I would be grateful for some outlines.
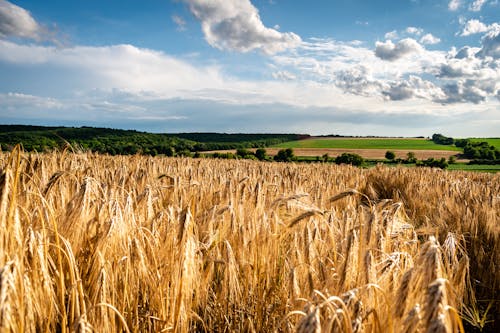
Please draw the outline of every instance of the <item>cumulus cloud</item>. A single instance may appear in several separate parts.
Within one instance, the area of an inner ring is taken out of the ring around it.
[[[467,21],[465,25],[461,34],[459,35],[464,36],[468,36],[474,34],[485,32],[489,30],[488,26],[482,22],[476,19],[472,19],[472,20]]]
[[[382,93],[391,100],[399,101],[409,99],[414,97],[419,98],[430,100],[443,99],[445,95],[440,87],[429,81],[423,79],[417,76],[410,75],[408,79],[392,82],[389,84],[389,88]]]
[[[470,58],[474,57],[477,52],[480,51],[480,48],[474,48],[467,46],[465,46],[455,53],[454,58],[459,59]]]
[[[474,61],[491,62],[490,74],[480,68],[472,77],[441,78],[447,85],[446,89],[422,78],[430,73],[426,64],[440,64],[447,53],[427,50],[396,62],[388,62],[377,57],[372,50],[357,44],[323,40],[305,43],[296,50],[273,56],[270,61],[277,60],[270,68],[278,80],[237,79],[229,76],[218,66],[190,63],[161,52],[125,45],[60,48],[36,45],[23,45],[0,40],[0,69],[6,66],[23,73],[23,85],[19,85],[21,93],[6,93],[0,96],[0,122],[7,123],[29,122],[34,123],[100,126],[107,126],[159,131],[281,131],[321,133],[331,133],[331,128],[354,135],[374,131],[390,131],[395,135],[410,135],[409,127],[414,135],[423,135],[425,126],[431,128],[440,122],[450,130],[450,120],[460,123],[463,118],[452,116],[462,114],[466,110],[479,121],[477,126],[483,134],[486,128],[493,134],[492,119],[498,119],[498,86],[494,87],[495,66],[490,56],[480,60],[474,55],[477,51],[471,50]],[[461,105],[473,101],[483,103]],[[312,74],[305,79],[304,71]],[[487,98],[495,98],[495,104]],[[297,77],[291,81],[286,78]]]
[[[309,80],[336,87],[352,95],[364,97],[383,98],[388,101],[400,101],[410,100],[414,102],[423,100],[444,105],[473,104],[485,104],[489,98],[496,99],[500,85],[500,61],[496,56],[496,35],[493,30],[483,37],[481,47],[464,47],[459,50],[453,49],[449,52],[427,50],[414,41],[409,43],[412,47],[405,48],[392,42],[379,43],[376,52],[365,47],[329,40],[317,40],[313,43],[304,42],[304,45],[287,55],[273,56],[277,68],[285,68],[299,77],[298,81]],[[387,61],[387,59],[398,59],[398,61]]]
[[[448,5],[448,9],[451,11],[455,11],[459,9],[462,4],[462,1],[460,0],[451,0]]]
[[[480,11],[483,6],[487,1],[488,0],[476,0],[472,3],[470,4],[469,9],[471,11],[476,12]]]
[[[472,76],[474,73],[476,67],[474,63],[466,60],[458,59],[451,59],[446,63],[441,65],[440,71],[438,75],[441,78],[461,78],[467,76]]]
[[[466,102],[475,104],[483,102],[489,97],[495,97],[500,89],[500,30],[493,29],[482,37],[480,48],[472,47],[464,47],[454,54],[450,52],[450,57],[441,66],[437,77],[444,81],[442,86],[446,97],[436,101],[442,103],[462,103]]]
[[[339,71],[335,73],[335,85],[340,88],[349,93],[362,96],[373,96],[378,94],[382,86],[382,83],[375,79],[374,79],[370,69],[367,66],[361,65]]]
[[[272,74],[273,78],[280,80],[289,81],[294,80],[296,79],[296,75],[288,71],[284,70],[285,71],[281,71],[273,72]]]
[[[406,38],[399,41],[395,44],[391,40],[387,40],[386,42],[376,42],[375,55],[381,59],[389,61],[394,61],[399,59],[409,54],[414,53],[418,53],[423,49],[419,43],[415,40],[411,38]]]
[[[489,31],[482,37],[481,42],[482,48],[479,54],[484,57],[484,56],[488,56],[492,57],[496,59],[500,58],[500,25],[495,23],[489,27]]]
[[[430,45],[432,45],[440,43],[441,39],[435,36],[430,33],[428,33],[421,37],[420,42],[420,43]]]
[[[30,12],[20,7],[5,0],[0,0],[0,38],[11,37],[15,37],[26,38],[35,40],[39,40],[42,38],[43,30],[42,26],[33,18]]]
[[[398,39],[399,37],[399,35],[397,31],[395,30],[391,30],[393,31],[388,32],[384,35],[385,39],[392,40]]]
[[[287,32],[283,33],[271,28],[266,27],[261,20],[257,8],[248,0],[236,0],[232,1],[220,0],[204,1],[206,0],[184,0],[189,6],[191,12],[201,23],[202,28],[206,41],[212,46],[220,49],[241,52],[248,52],[254,50],[259,50],[267,54],[273,54],[288,49],[297,47],[301,42],[301,38],[292,32]]]
[[[447,96],[443,99],[437,101],[444,104],[466,102],[477,104],[484,101],[487,97],[487,93],[476,86],[476,82],[473,80],[457,80],[444,86],[443,89],[446,95]]]
[[[415,27],[407,27],[405,31],[409,34],[417,35],[421,35],[423,33],[423,29]]]

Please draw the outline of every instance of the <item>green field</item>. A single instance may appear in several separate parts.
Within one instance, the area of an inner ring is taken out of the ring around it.
[[[470,138],[471,141],[476,142],[488,142],[488,144],[494,146],[498,149],[500,149],[500,138]]]
[[[500,172],[500,165],[471,165],[460,163],[456,163],[458,164],[453,164],[449,165],[447,169],[450,170],[473,171],[480,172],[489,172],[493,173]]]
[[[461,151],[461,149],[454,146],[440,145],[436,144],[430,140],[425,139],[385,138],[353,138],[323,139],[313,138],[304,140],[286,142],[275,146],[277,148],[326,148],[349,149],[376,149],[399,150],[440,150]]]

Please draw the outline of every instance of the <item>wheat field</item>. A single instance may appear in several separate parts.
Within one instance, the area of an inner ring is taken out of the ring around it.
[[[108,156],[64,151],[44,154],[27,154],[18,150],[0,154],[0,332],[408,332],[462,332],[466,330],[496,330],[499,322],[492,322],[499,309],[500,255],[500,175],[417,169],[380,167],[364,169],[326,164],[304,164],[134,156]]]

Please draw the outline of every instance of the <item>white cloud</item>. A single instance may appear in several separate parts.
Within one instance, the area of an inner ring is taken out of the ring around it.
[[[445,53],[425,50],[394,62],[387,62],[376,57],[372,49],[347,43],[319,39],[306,43],[296,50],[273,56],[271,70],[278,79],[295,77],[295,80],[243,80],[228,76],[217,66],[195,65],[163,53],[127,45],[117,45],[105,47],[86,47],[58,48],[45,46],[19,45],[12,42],[0,41],[0,66],[15,64],[12,68],[35,73],[23,80],[36,88],[39,92],[9,93],[0,95],[0,123],[39,122],[54,124],[105,126],[160,131],[194,131],[198,130],[235,132],[268,131],[286,131],[325,134],[334,130],[345,134],[389,133],[396,135],[420,135],[435,131],[441,126],[459,131],[465,114],[476,121],[478,131],[494,133],[494,123],[498,118],[498,87],[487,86],[488,81],[495,82],[492,62],[489,73],[480,67],[473,77],[444,78],[445,88],[420,77],[432,72],[431,64],[445,63]],[[481,105],[465,104],[480,101]],[[496,102],[488,100],[492,95]],[[58,95],[62,90],[66,96]]]
[[[481,48],[464,47],[454,54],[452,52],[446,62],[441,65],[438,76],[443,82],[442,88],[446,95],[444,99],[437,101],[443,103],[479,103],[484,102],[489,98],[499,94],[500,86],[500,26],[496,24],[481,40]]]
[[[28,94],[18,93],[8,92],[10,93],[0,93],[0,103],[5,110],[13,111],[15,112],[16,108],[29,106],[32,107],[42,108],[57,109],[62,107],[63,105],[61,102],[53,98],[36,96]]]
[[[181,31],[185,31],[186,29],[186,21],[181,17],[177,15],[172,15],[171,17],[173,22],[177,25],[177,30]]]
[[[257,8],[248,0],[236,0],[232,1],[220,0],[214,0],[210,1],[202,0],[184,0],[189,6],[190,10],[193,14],[201,23],[203,32],[206,40],[211,46],[225,50],[231,50],[241,52],[248,52],[254,50],[260,50],[267,54],[273,54],[288,49],[297,47],[301,43],[301,38],[292,32],[283,33],[271,28],[266,27],[261,20]]]
[[[441,88],[437,86],[433,83],[429,81],[424,80],[417,76],[410,75],[408,79],[396,81],[389,84],[389,88],[382,93],[387,96],[391,100],[403,100],[410,99],[414,97],[419,98],[430,100],[443,99],[445,96]]]
[[[64,48],[50,46],[22,45],[7,41],[0,40],[0,62],[15,64],[22,66],[32,66],[32,68],[45,68],[49,66],[54,69],[54,76],[58,75],[57,79],[49,77],[35,76],[30,79],[40,85],[45,85],[44,80],[51,82],[46,88],[68,90],[67,86],[58,86],[64,84],[76,87],[76,89],[109,89],[113,88],[136,92],[145,91],[151,91],[170,96],[177,95],[184,89],[194,90],[203,88],[208,84],[214,88],[224,85],[225,80],[217,66],[208,66],[200,68],[161,52],[139,48],[129,45],[118,45],[99,47],[79,46]]]
[[[385,42],[376,42],[375,55],[381,59],[389,61],[395,61],[409,54],[414,53],[421,52],[422,48],[420,44],[415,40],[411,38],[406,38],[399,41],[395,44],[392,41],[388,40]]]
[[[499,60],[500,56],[500,24],[495,23],[489,26],[489,31],[482,37],[481,42],[482,48],[480,52],[481,56],[489,56]]]
[[[373,77],[371,69],[364,65],[358,65],[347,69],[341,70],[335,73],[335,85],[340,88],[349,93],[361,96],[374,96],[378,95],[383,86],[383,83]]]
[[[43,33],[43,29],[41,25],[37,23],[28,11],[20,7],[5,0],[0,0],[0,38],[9,37],[18,37],[36,40],[40,40]]]
[[[428,45],[432,45],[440,43],[440,38],[436,37],[430,33],[428,33],[421,37],[420,42],[420,43]]]
[[[459,9],[459,8],[462,4],[462,1],[460,0],[451,0],[448,5],[448,9],[451,11],[455,11]]]
[[[385,39],[391,40],[398,39],[399,37],[398,32],[395,30],[391,30],[393,31],[388,32],[384,35]]]
[[[488,0],[476,0],[472,3],[470,4],[469,9],[471,11],[477,12],[481,10],[483,6],[487,1]]]
[[[295,80],[296,78],[296,77],[293,73],[286,71],[278,71],[272,73],[273,78],[280,80],[288,81]]]
[[[423,33],[423,29],[415,27],[407,27],[405,31],[409,34],[417,35],[421,35]]]
[[[466,22],[462,32],[460,35],[463,36],[468,36],[472,34],[475,34],[484,32],[488,31],[489,27],[487,25],[480,21],[476,19],[473,19]]]
[[[443,87],[446,95],[446,98],[440,101],[446,104],[453,103],[470,102],[475,104],[479,104],[480,102],[484,102],[487,96],[487,93],[476,86],[475,81],[469,80],[458,80],[448,84]]]

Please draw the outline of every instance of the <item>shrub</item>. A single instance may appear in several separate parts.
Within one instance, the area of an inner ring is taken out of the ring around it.
[[[440,134],[433,134],[432,137],[432,141],[437,144],[446,145],[451,145],[454,143],[454,139],[451,137],[447,137]]]
[[[411,163],[412,164],[417,162],[417,160],[414,152],[409,152],[407,153],[407,157],[406,161],[407,163]]]
[[[274,160],[280,162],[288,162],[296,160],[293,150],[294,149],[288,148],[287,149],[283,149],[278,151],[278,153],[274,156]]]
[[[267,154],[266,150],[263,148],[258,148],[255,153],[255,157],[259,160],[261,161],[266,160]]]
[[[337,164],[350,164],[355,166],[359,166],[363,165],[364,161],[364,160],[360,155],[352,153],[344,153],[336,157],[335,162]]]
[[[424,167],[432,167],[430,168],[437,167],[443,169],[447,168],[448,167],[448,163],[446,159],[444,158],[442,158],[438,160],[433,158],[428,158],[430,159],[419,161],[417,162],[417,166]]]
[[[393,160],[394,160],[396,156],[394,152],[392,151],[387,151],[385,154],[385,158],[392,161]]]

